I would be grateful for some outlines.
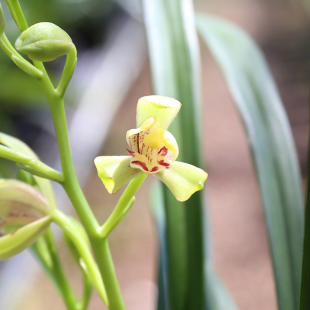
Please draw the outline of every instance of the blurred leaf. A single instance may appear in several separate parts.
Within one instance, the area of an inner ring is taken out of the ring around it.
[[[169,129],[173,134],[178,142],[180,150],[179,160],[200,167],[202,162],[201,158],[200,123],[201,112],[200,107],[200,74],[199,51],[194,21],[193,7],[191,1],[175,0],[153,0],[144,2],[145,21],[147,32],[154,93],[175,98],[182,103],[182,108],[177,118]],[[204,217],[203,213],[202,192],[197,192],[185,203],[177,202],[168,189],[164,189],[165,212],[166,220],[166,238],[168,253],[169,297],[171,310],[192,309],[199,310],[203,309],[205,304],[204,287],[204,258],[203,226]]]
[[[169,287],[168,280],[169,282],[168,273],[168,253],[166,235],[166,222],[164,204],[164,197],[163,188],[160,184],[156,184],[153,189],[152,194],[152,202],[151,206],[156,223],[159,237],[159,258],[158,281],[158,293],[157,310],[170,310],[169,301]]]
[[[197,26],[205,42],[209,47],[213,56],[219,64],[243,121],[251,148],[264,207],[275,276],[276,280],[279,308],[290,310],[297,309],[300,283],[303,227],[303,202],[300,172],[295,147],[287,118],[274,82],[265,60],[259,49],[249,36],[235,26],[221,19],[202,14],[197,16]]]
[[[10,65],[6,65],[1,62],[0,77],[0,95],[1,105],[5,104],[32,105],[36,105],[44,103],[45,99],[44,94],[39,85],[35,80],[23,72],[18,68],[14,64],[14,67]]]

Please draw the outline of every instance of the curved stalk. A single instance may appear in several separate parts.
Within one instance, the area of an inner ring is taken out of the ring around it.
[[[99,231],[100,235],[104,238],[108,236],[109,234],[116,226],[120,221],[127,213],[130,209],[134,201],[134,196],[146,178],[148,174],[143,173],[132,180],[129,184],[119,200],[115,208],[112,213],[108,219],[100,229]]]
[[[79,235],[78,231],[76,230],[74,226],[71,222],[64,214],[57,210],[56,209],[52,215],[53,221],[57,223],[67,234],[71,240],[74,244],[85,264],[87,271],[89,277],[92,283],[107,306],[110,305],[109,304],[105,289],[102,282],[102,279],[95,263],[91,254],[90,250],[87,245],[84,241]]]
[[[45,234],[44,238],[47,243],[52,263],[50,267],[45,260],[41,255],[38,249],[35,245],[31,247],[33,253],[43,268],[49,276],[58,290],[68,310],[78,310],[78,305],[76,296],[67,280],[62,268],[58,257],[54,239],[50,228]]]

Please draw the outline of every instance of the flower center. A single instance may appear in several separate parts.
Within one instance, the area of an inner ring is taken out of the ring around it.
[[[175,139],[171,133],[164,129],[160,128],[153,128],[159,123],[153,118],[149,118],[143,122],[138,129],[129,130],[127,134],[127,139],[130,149],[131,150],[127,150],[132,157],[131,162],[131,167],[140,169],[149,174],[151,174],[168,169],[170,165],[178,157],[178,147]]]

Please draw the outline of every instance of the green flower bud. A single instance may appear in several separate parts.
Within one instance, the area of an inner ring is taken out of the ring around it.
[[[16,41],[15,45],[16,49],[28,55],[30,59],[37,61],[47,62],[55,59],[60,56],[68,54],[74,46],[71,39],[67,33],[59,27],[54,24],[46,22],[42,22],[34,25],[29,28],[22,33]]]
[[[52,209],[43,195],[38,191],[29,185],[25,183],[15,180],[0,180],[0,236],[3,235],[0,239],[0,260],[7,259],[17,254],[32,245],[46,230],[50,226]]]
[[[3,34],[4,30],[6,26],[4,15],[2,10],[1,3],[0,4],[0,35]]]

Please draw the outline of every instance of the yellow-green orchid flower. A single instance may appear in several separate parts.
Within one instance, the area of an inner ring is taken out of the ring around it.
[[[98,170],[98,174],[109,193],[115,193],[128,182],[142,173],[153,174],[166,184],[174,195],[178,201],[184,201],[189,199],[192,194],[204,187],[204,183],[207,177],[207,173],[201,169],[188,164],[176,161],[179,151],[177,143],[172,134],[167,130],[181,108],[180,102],[171,98],[159,96],[147,96],[142,98],[138,101],[137,108],[137,129],[132,129],[127,132],[126,139],[129,146],[128,152],[130,156],[100,156],[95,159],[95,164]]]
[[[10,180],[2,179],[0,182],[0,235],[3,235],[0,238],[0,259],[7,259],[17,254],[32,245],[46,230],[51,222],[51,218],[52,208],[45,197],[37,190],[31,186],[23,182],[15,180]]]

